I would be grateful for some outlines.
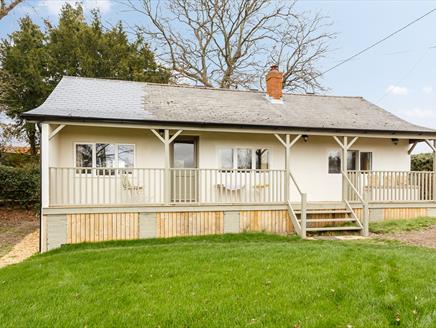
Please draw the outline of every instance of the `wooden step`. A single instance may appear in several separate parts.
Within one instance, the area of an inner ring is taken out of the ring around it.
[[[351,230],[355,231],[363,229],[361,227],[351,226],[341,226],[339,227],[324,227],[310,228],[306,228],[306,231],[309,232],[332,231],[351,231]]]
[[[351,213],[351,211],[344,209],[343,210],[339,209],[331,209],[333,210],[323,209],[317,210],[311,209],[313,210],[306,210],[306,214],[338,214]],[[295,210],[296,214],[301,214],[301,210]]]
[[[323,218],[321,219],[307,219],[306,221],[307,223],[316,222],[353,222],[357,221],[356,219],[352,218]],[[301,221],[300,219],[299,221]]]

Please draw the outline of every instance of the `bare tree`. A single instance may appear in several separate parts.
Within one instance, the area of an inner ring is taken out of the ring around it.
[[[12,0],[8,3],[6,3],[6,0],[0,0],[0,20],[6,16],[10,11],[20,3],[24,0]]]
[[[176,78],[209,87],[217,86],[223,88],[252,87],[262,87],[261,78],[271,64],[277,64],[284,73],[283,86],[289,91],[319,91],[324,89],[320,82],[319,62],[329,50],[328,43],[335,35],[327,31],[330,25],[327,18],[319,15],[311,16],[307,13],[297,13],[294,5],[296,1],[276,0],[147,0],[140,1],[129,0],[129,7],[145,15],[148,25],[140,27],[141,31],[149,36],[159,58],[173,70]]]

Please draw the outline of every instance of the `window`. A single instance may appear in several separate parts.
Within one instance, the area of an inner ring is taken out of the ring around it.
[[[256,149],[255,154],[255,159],[256,169],[269,169],[269,151],[270,150],[262,148],[264,149]]]
[[[115,152],[116,146],[112,144],[103,144],[97,143],[96,146],[96,167],[106,167],[110,168],[115,167]]]
[[[372,170],[372,152],[361,152],[357,150],[349,150],[347,156],[347,170]],[[328,155],[328,172],[334,174],[341,173],[341,151],[331,151]]]
[[[234,154],[233,149],[221,149],[219,152],[220,168],[223,169],[233,169],[234,160],[233,159]]]
[[[356,170],[358,169],[357,165],[358,151],[356,150],[349,150],[347,154],[347,170]]]
[[[250,149],[237,149],[237,168],[240,169],[251,169],[252,167],[252,150]]]
[[[75,157],[76,167],[82,167],[113,168],[130,168],[134,166],[134,145],[124,144],[113,144],[97,143],[93,144],[89,143],[75,144]],[[108,174],[108,172],[99,171],[99,174]],[[114,170],[108,170],[110,174],[114,174]],[[91,174],[91,169],[86,172]]]
[[[129,168],[134,167],[134,145],[120,145],[122,144],[118,145],[118,167],[123,168]]]
[[[235,149],[229,148],[224,149],[220,149],[218,153],[219,157],[219,168],[224,170],[239,169],[243,170],[252,169],[269,169],[270,152],[268,149],[262,148],[253,149],[249,148],[239,148]]]
[[[77,144],[76,147],[76,167],[92,167],[93,157],[93,145],[91,144]]]
[[[76,147],[76,167],[91,168],[93,163],[93,145],[91,144],[77,144]],[[87,170],[83,169],[85,170],[77,170],[82,172],[79,173],[91,173],[91,170]]]
[[[360,170],[372,170],[372,152],[361,152],[360,155]]]
[[[328,155],[328,172],[332,174],[340,173],[341,171],[341,156],[339,151],[330,151]]]

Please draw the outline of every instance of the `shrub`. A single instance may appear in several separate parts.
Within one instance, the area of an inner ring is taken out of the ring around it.
[[[0,166],[0,200],[3,204],[18,205],[28,207],[34,206],[38,204],[40,199],[40,176],[39,169],[35,168],[19,168],[3,166]]]
[[[39,157],[34,155],[17,153],[5,153],[0,151],[0,165],[6,166],[17,167],[35,167],[39,166]]]
[[[422,153],[420,154],[412,155],[411,160],[411,170],[414,171],[432,171],[433,169],[433,161],[432,154],[430,153]]]

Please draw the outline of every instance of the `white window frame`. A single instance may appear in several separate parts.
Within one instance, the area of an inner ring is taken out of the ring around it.
[[[77,145],[91,145],[92,149],[92,165],[89,169],[95,168],[94,167],[95,162],[96,164],[96,158],[95,143],[89,142],[75,142],[73,148],[73,167],[76,168],[80,168],[78,167],[77,166],[77,148],[76,150]]]
[[[359,163],[358,161],[359,170],[361,170],[361,153],[369,153],[371,154],[370,159],[371,157],[370,164],[370,171],[373,170],[373,166],[374,152],[372,151],[361,150],[360,152],[359,150],[359,159],[358,157]]]
[[[262,170],[260,169],[256,169],[256,150],[261,149],[267,149],[268,151],[268,169],[266,170],[271,170],[272,156],[272,149],[267,147],[255,146],[256,147],[249,146],[251,147],[243,146],[230,146],[228,147],[221,147],[217,149],[217,158],[218,168],[221,170],[248,170],[246,169],[238,169],[237,157],[238,151],[238,150],[243,149],[247,149],[251,150],[251,166],[250,170]],[[233,165],[232,169],[221,168],[221,164],[222,164],[220,155],[222,150],[229,150],[229,149],[233,150]]]
[[[373,169],[374,157],[374,152],[372,151],[366,150],[352,149],[347,150],[351,152],[353,151],[357,152],[356,163],[356,171],[360,171],[361,167],[361,153],[371,153],[371,170]],[[330,153],[334,151],[338,151],[340,154],[341,168],[343,159],[342,156],[343,152],[338,150],[332,149],[328,149],[327,152],[327,173],[330,174],[340,174],[340,172],[338,173],[330,173],[329,170],[329,157]],[[348,166],[348,151],[347,153],[347,157],[346,161]],[[355,170],[350,170],[353,171]]]
[[[96,144],[111,144],[115,146],[115,162],[117,165],[117,167],[109,168],[106,169],[118,169],[118,162],[119,158],[118,151],[118,146],[121,145],[133,146],[133,167],[131,168],[136,168],[136,144],[126,143],[101,142],[100,141],[94,142],[89,142],[85,141],[83,142],[74,142],[73,145],[73,158],[74,168],[77,168],[76,163],[77,156],[76,151],[76,146],[79,145],[91,145],[92,147],[92,167],[88,168],[90,169],[97,169],[96,162]],[[102,167],[98,169],[105,169]],[[90,174],[88,173],[82,173],[85,174]]]

